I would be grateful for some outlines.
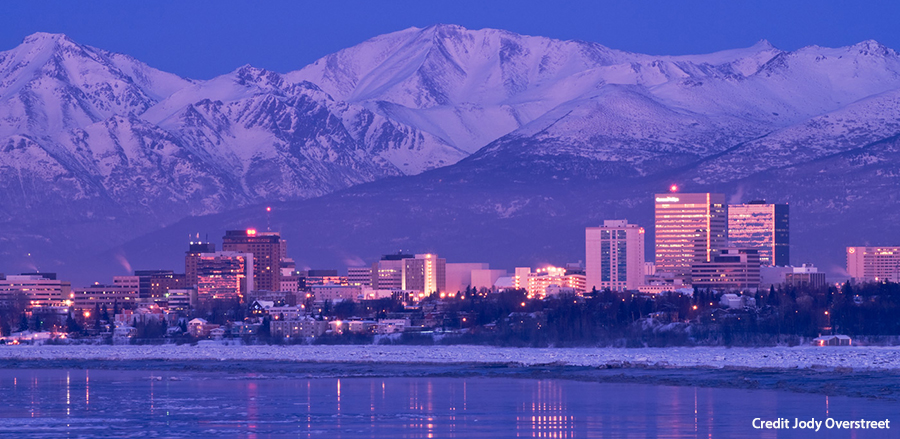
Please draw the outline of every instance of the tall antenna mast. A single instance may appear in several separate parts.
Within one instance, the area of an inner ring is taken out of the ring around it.
[[[271,232],[271,214],[272,208],[270,207],[266,207],[267,217],[267,232]]]

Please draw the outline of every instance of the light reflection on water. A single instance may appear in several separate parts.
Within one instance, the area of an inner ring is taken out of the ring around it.
[[[751,428],[751,419],[802,418],[883,419],[898,415],[900,403],[770,391],[658,386],[637,384],[605,384],[560,380],[536,380],[505,378],[315,378],[198,372],[157,372],[92,370],[0,370],[0,436],[31,438],[70,437],[239,437],[255,439],[280,437],[301,438],[383,438],[504,437],[556,439],[618,437],[695,438],[743,437],[762,438],[811,437],[808,431],[759,431]],[[897,437],[886,432],[861,431],[848,437],[847,432],[819,431],[815,438],[860,437]]]

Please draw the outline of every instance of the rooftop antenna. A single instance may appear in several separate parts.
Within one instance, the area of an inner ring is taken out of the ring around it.
[[[270,207],[266,207],[267,217],[267,232],[271,232],[271,214],[272,208]]]

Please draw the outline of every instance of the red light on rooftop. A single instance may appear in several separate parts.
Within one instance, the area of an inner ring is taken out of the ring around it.
[[[680,189],[679,188],[677,184],[672,184],[669,189],[671,193],[672,192],[676,192]]]
[[[248,236],[255,236],[257,233],[256,229],[247,229],[246,232]]]
[[[271,212],[272,210],[272,208],[271,207],[267,207],[266,210],[267,212]]]

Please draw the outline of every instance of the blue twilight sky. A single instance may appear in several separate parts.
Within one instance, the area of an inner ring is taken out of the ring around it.
[[[452,23],[475,29],[487,27],[506,29],[518,33],[597,42],[616,49],[653,54],[677,54],[700,53],[747,46],[766,38],[779,49],[792,50],[806,45],[843,46],[871,38],[900,50],[900,1],[763,0],[663,0],[577,1],[555,0],[454,0],[450,1],[404,0],[234,1],[230,0],[92,1],[29,0],[0,2],[0,51],[15,47],[25,36],[38,31],[64,33],[81,43],[128,54],[157,68],[193,78],[206,79],[248,64],[281,72],[296,70],[324,55],[358,43],[373,36],[414,26],[423,27],[437,23]]]

